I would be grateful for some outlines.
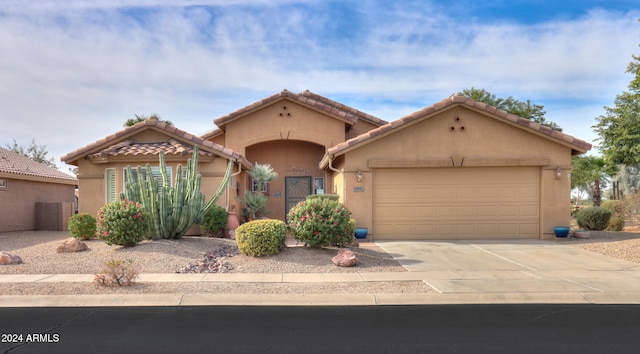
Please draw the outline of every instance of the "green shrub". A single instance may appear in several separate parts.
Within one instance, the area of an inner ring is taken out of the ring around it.
[[[576,215],[576,221],[580,227],[589,230],[600,231],[605,230],[611,218],[612,214],[609,210],[599,207],[589,207],[579,211]]]
[[[228,224],[228,214],[225,209],[216,205],[214,205],[206,211],[200,224],[201,229],[210,236],[221,237]]]
[[[336,200],[329,198],[311,198],[307,200],[302,201],[292,208],[288,214],[288,224],[293,235],[298,240],[304,242],[306,246],[314,247],[333,246],[345,246],[351,244],[354,238],[354,233],[350,229],[350,211]]]
[[[264,256],[276,254],[286,247],[287,226],[283,221],[270,219],[259,219],[241,225],[237,228],[235,233],[236,241],[239,251],[243,254],[251,256]]]
[[[615,216],[619,216],[623,217],[626,213],[626,207],[625,203],[621,200],[607,200],[601,203],[601,207],[611,211],[612,215]]]
[[[624,227],[625,223],[625,221],[623,217],[618,215],[613,215],[609,221],[606,231],[622,231]]]
[[[68,223],[68,228],[71,236],[81,240],[85,240],[95,238],[96,234],[96,219],[94,216],[84,213],[73,216],[69,218]]]
[[[115,244],[125,246],[134,246],[149,236],[150,226],[148,221],[143,211],[142,204],[124,200],[110,203],[99,210],[97,221],[97,236],[109,245]]]

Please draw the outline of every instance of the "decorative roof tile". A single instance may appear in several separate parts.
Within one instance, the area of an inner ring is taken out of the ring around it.
[[[0,147],[0,173],[14,175],[16,179],[21,179],[21,177],[33,177],[45,179],[55,183],[76,182],[77,184],[77,178],[56,169],[35,161],[25,156],[21,155]]]

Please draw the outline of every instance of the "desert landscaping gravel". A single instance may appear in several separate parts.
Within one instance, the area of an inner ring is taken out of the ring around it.
[[[104,267],[105,262],[114,259],[131,260],[141,273],[175,273],[187,269],[197,269],[207,252],[227,254],[236,247],[234,240],[202,237],[186,237],[180,240],[145,241],[134,247],[109,246],[98,240],[85,241],[90,250],[73,253],[56,253],[56,248],[68,237],[68,233],[51,232],[0,233],[0,250],[22,257],[24,264],[0,266],[0,274],[98,274]],[[422,281],[398,281],[392,282],[302,283],[226,283],[216,282],[148,283],[140,282],[131,287],[111,288],[96,287],[90,283],[3,283],[0,289],[0,295],[39,295],[133,293],[192,293],[247,294],[324,294],[389,293],[424,293],[435,291]],[[375,244],[367,243],[351,249],[359,260],[355,267],[344,268],[335,266],[330,259],[337,254],[337,249],[311,249],[299,246],[288,247],[277,255],[266,257],[251,257],[238,254],[220,259],[229,265],[223,271],[234,273],[338,273],[361,272],[406,272],[405,268]],[[633,262],[640,263],[640,232],[591,232],[590,239],[560,238],[551,241]]]
[[[131,260],[141,273],[175,273],[203,262],[206,253],[217,253],[221,250],[237,249],[234,240],[203,237],[185,237],[179,240],[145,241],[134,247],[109,246],[99,240],[86,240],[89,250],[75,253],[56,253],[56,248],[68,237],[68,233],[51,232],[0,233],[0,250],[22,257],[23,264],[0,266],[0,274],[98,274],[104,267],[105,262],[113,259],[127,261]],[[237,294],[324,294],[389,293],[416,293],[433,292],[432,288],[420,281],[397,282],[300,283],[224,283],[218,282],[146,283],[138,282],[135,286],[116,288],[98,288],[90,283],[71,282],[51,283],[4,283],[0,288],[0,295],[40,295],[134,293],[204,293]],[[365,272],[403,272],[407,270],[380,248],[372,244],[351,248],[358,259],[358,265],[349,268],[337,267],[330,261],[337,253],[337,249],[311,249],[299,246],[287,247],[277,255],[265,257],[252,257],[239,254],[222,259],[231,265],[229,272],[234,273],[342,273]]]

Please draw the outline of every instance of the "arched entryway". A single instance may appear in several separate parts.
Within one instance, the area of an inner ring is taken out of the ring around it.
[[[309,194],[323,193],[327,190],[325,171],[317,167],[325,152],[325,147],[320,145],[308,142],[295,140],[275,140],[251,145],[246,148],[246,158],[253,163],[270,164],[279,175],[277,179],[269,184],[263,192],[269,195],[269,201],[266,207],[271,211],[268,217],[276,219],[284,220],[286,214],[290,208]],[[252,182],[249,177],[246,188],[252,188]]]

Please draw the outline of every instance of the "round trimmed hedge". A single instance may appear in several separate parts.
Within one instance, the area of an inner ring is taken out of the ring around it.
[[[97,227],[96,231],[98,238],[104,241],[109,245],[134,246],[149,237],[150,230],[150,226],[141,204],[126,200],[112,202],[106,205],[99,210],[97,220]]]
[[[283,221],[270,219],[260,219],[248,222],[241,225],[236,229],[235,236],[237,245],[240,252],[245,255],[254,256],[264,256],[273,255],[278,253],[285,248],[286,244],[287,227]]]
[[[225,209],[216,205],[214,205],[208,209],[204,215],[202,220],[199,225],[202,231],[203,231],[209,236],[215,237],[219,237],[223,236],[228,223],[228,214]]]
[[[329,247],[336,246],[341,247],[346,246],[352,243],[354,239],[354,224],[350,224],[350,211],[335,198],[320,196],[315,196],[302,201],[292,208],[287,216],[288,224],[293,235],[298,240],[304,242],[306,246],[313,247]]]
[[[92,215],[82,213],[73,216],[69,218],[68,223],[68,229],[72,237],[82,240],[86,240],[91,239],[96,237],[96,231],[97,225],[96,218]]]
[[[580,210],[576,215],[576,220],[579,226],[580,227],[588,230],[599,231],[605,230],[612,216],[611,211],[604,208],[598,207],[589,207]]]

